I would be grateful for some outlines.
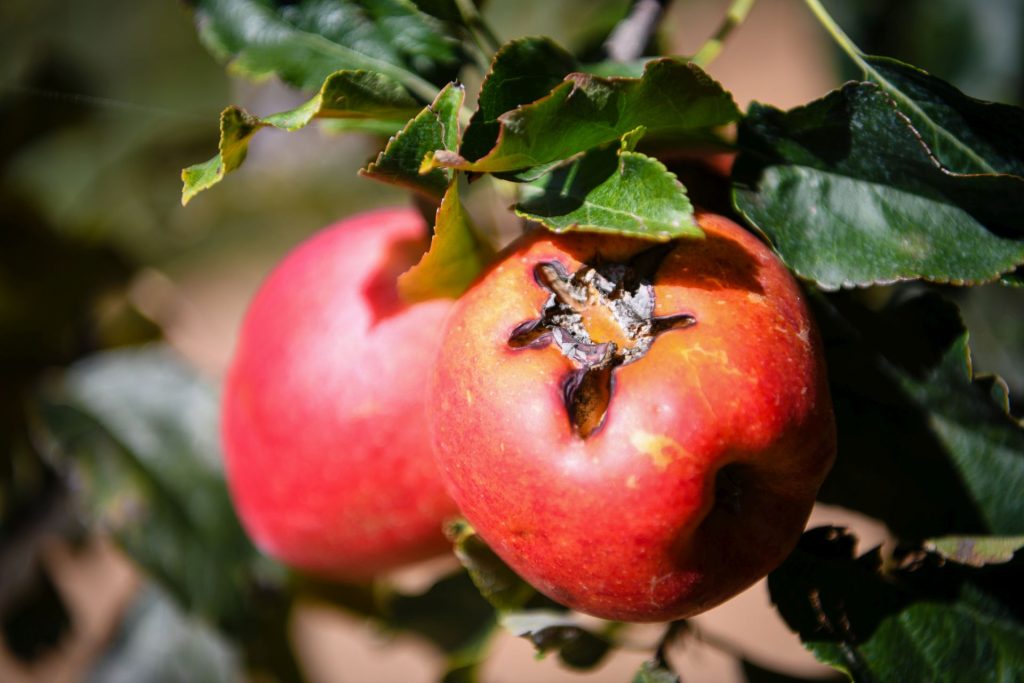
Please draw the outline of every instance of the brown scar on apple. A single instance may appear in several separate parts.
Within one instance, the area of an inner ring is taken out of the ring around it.
[[[660,334],[694,326],[698,322],[692,314],[684,313],[667,316],[654,316],[655,302],[654,278],[663,261],[674,248],[673,244],[660,244],[638,253],[625,262],[606,261],[600,255],[571,274],[559,261],[546,261],[536,264],[533,274],[535,282],[550,293],[537,318],[520,323],[511,333],[507,344],[514,349],[538,349],[553,345],[575,366],[562,381],[562,395],[573,429],[582,439],[590,436],[602,427],[614,390],[614,369],[642,359]]]

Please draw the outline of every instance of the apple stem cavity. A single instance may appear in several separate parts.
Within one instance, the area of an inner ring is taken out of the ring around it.
[[[602,427],[613,392],[613,372],[617,367],[638,361],[645,356],[656,338],[663,333],[692,326],[697,322],[694,316],[685,313],[658,317],[654,316],[655,302],[653,280],[664,259],[675,246],[670,244],[654,246],[635,255],[625,263],[606,261],[600,258],[570,274],[564,265],[556,261],[545,261],[536,265],[533,274],[535,282],[550,293],[538,317],[516,325],[507,343],[511,349],[540,349],[553,344],[575,367],[562,382],[563,399],[573,430],[584,440]]]

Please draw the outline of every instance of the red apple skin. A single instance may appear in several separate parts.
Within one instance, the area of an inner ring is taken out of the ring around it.
[[[434,461],[425,412],[428,374],[441,342],[441,329],[452,302],[440,299],[410,306],[400,301],[394,278],[418,260],[426,245],[425,221],[411,209],[388,209],[355,216],[324,229],[290,253],[266,279],[247,311],[225,385],[222,404],[222,436],[229,487],[240,518],[255,543],[267,553],[294,567],[338,579],[360,580],[447,549],[441,525],[457,513],[440,480]]]
[[[612,395],[603,426],[584,440],[571,427],[559,384],[574,366],[555,346],[513,349],[506,342],[519,324],[537,317],[549,294],[533,278],[536,263],[558,260],[570,273],[597,254],[616,261],[650,246],[631,239],[575,234],[555,235],[539,230],[518,243],[461,298],[452,311],[432,382],[433,428],[442,476],[465,517],[506,563],[544,594],[565,605],[599,617],[629,621],[662,621],[695,615],[735,595],[779,565],[796,544],[835,452],[835,429],[819,338],[800,290],[782,263],[757,238],[722,216],[698,215],[707,238],[679,242],[655,275],[656,316],[691,313],[697,324],[660,334],[645,357],[616,369]],[[729,463],[732,494],[716,500],[716,473]]]

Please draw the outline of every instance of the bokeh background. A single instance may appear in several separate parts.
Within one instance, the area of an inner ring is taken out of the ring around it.
[[[0,5],[0,610],[5,636],[0,648],[0,681],[192,680],[166,659],[182,641],[197,654],[217,639],[211,631],[188,630],[167,600],[153,596],[153,584],[104,534],[84,529],[74,489],[41,454],[32,426],[31,397],[76,361],[106,349],[164,344],[215,389],[223,375],[247,300],[276,261],[292,246],[335,219],[364,209],[409,201],[406,192],[356,176],[383,141],[356,134],[333,136],[312,126],[296,134],[268,131],[254,137],[246,167],[184,208],[180,204],[180,169],[216,152],[218,112],[231,103],[263,115],[301,104],[308,97],[274,82],[255,84],[231,78],[198,43],[186,4],[169,0],[4,0]],[[1024,9],[1018,0],[866,0],[833,7],[838,20],[865,51],[905,59],[951,81],[970,95],[1019,104],[1024,100]],[[785,108],[808,102],[855,75],[805,8],[794,0],[760,0],[710,69],[744,107],[754,99]],[[384,635],[372,623],[309,599],[286,625],[310,681],[434,681],[443,664],[439,655],[415,635]],[[672,651],[687,682],[747,680],[735,653],[758,665],[808,677],[828,678],[773,612],[762,584],[695,621],[702,637]],[[629,2],[606,0],[491,0],[484,12],[503,39],[544,33],[574,48],[590,45],[624,14]],[[976,371],[1001,373],[1017,396],[1024,395],[1024,312],[1014,291],[985,287],[955,293],[970,329]],[[729,3],[719,0],[676,0],[665,20],[661,40],[666,52],[690,55],[713,33]],[[528,641],[501,637],[484,672],[486,681],[584,681],[551,658],[537,662]],[[811,523],[853,524],[866,545],[886,542],[885,527],[838,509],[821,507]],[[646,652],[619,652],[587,681],[628,681]],[[399,586],[415,592],[455,564],[446,558],[393,576]],[[112,644],[148,637],[150,645],[124,654],[162,664],[132,669],[111,658]],[[468,200],[481,225],[510,220],[483,189]]]

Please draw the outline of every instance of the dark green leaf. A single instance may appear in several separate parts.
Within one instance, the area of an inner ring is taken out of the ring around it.
[[[868,76],[882,86],[893,98],[902,113],[908,117],[929,147],[945,167],[957,173],[1003,173],[1024,176],[1024,109],[1004,104],[982,101],[967,96],[948,83],[916,67],[886,57],[865,57],[869,69]]]
[[[238,107],[229,107],[221,114],[219,154],[209,160],[182,170],[183,189],[182,204],[187,204],[195,195],[221,181],[226,174],[237,169],[245,160],[250,139],[260,129],[269,126],[291,132],[304,127],[315,118],[353,120],[363,125],[370,124],[389,131],[401,126],[401,122],[416,113],[419,106],[400,84],[381,74],[363,71],[340,71],[330,75],[313,98],[295,109],[261,118],[252,115]]]
[[[748,660],[743,659],[740,663],[742,667],[744,679],[746,683],[809,683],[809,681],[816,681],[821,682],[821,677],[817,676],[812,679],[796,676],[765,668]],[[836,681],[843,680],[837,676]]]
[[[1024,512],[1021,508],[1019,492],[1024,489],[1024,428],[1006,412],[1005,396],[1001,401],[988,380],[972,380],[966,333],[955,306],[932,294],[892,302],[879,312],[864,308],[848,294],[818,300],[818,319],[822,326],[838,429],[839,449],[836,463],[820,493],[822,500],[859,510],[884,521],[901,539],[918,540],[952,534],[1024,534]]]
[[[980,570],[935,561],[928,557],[900,565],[889,574],[882,574],[882,557],[877,549],[856,558],[855,539],[843,530],[827,526],[806,532],[791,557],[769,577],[769,591],[782,616],[819,660],[847,673],[855,681],[926,681],[933,682],[1018,680],[1024,675],[1024,629],[1019,615],[1009,611],[1004,606],[1022,577],[1020,565]]]
[[[113,639],[89,672],[86,683],[191,683],[199,681],[207,683],[240,681],[243,671],[238,655],[228,644],[205,624],[182,613],[170,599],[153,585],[147,585],[133,601],[121,621]]]
[[[454,172],[446,169],[432,169],[422,172],[424,157],[438,149],[457,149],[459,134],[458,118],[465,94],[464,87],[456,84],[448,84],[438,95],[434,102],[406,124],[388,143],[386,147],[373,162],[359,172],[364,176],[409,188],[436,199],[443,196],[451,183]]]
[[[524,38],[508,42],[495,54],[479,93],[478,106],[465,133],[460,153],[465,159],[476,160],[488,153],[497,140],[501,124],[498,118],[519,106],[541,99],[564,80],[567,74],[577,70],[578,64],[570,54],[548,38]]]
[[[483,157],[473,160],[447,152],[439,152],[434,159],[435,164],[475,172],[501,173],[539,166],[566,159],[597,146],[615,141],[628,132],[642,126],[653,133],[707,129],[735,121],[740,115],[730,95],[716,82],[693,64],[672,59],[660,59],[649,62],[641,78],[603,78],[583,73],[572,73],[545,97],[498,116],[500,129],[496,145]]]
[[[465,572],[461,571],[440,579],[421,595],[394,595],[390,601],[386,625],[394,629],[411,631],[424,636],[444,651],[457,658],[466,652],[475,650],[480,641],[488,637],[494,626],[495,617],[493,608],[480,594],[472,580]]]
[[[249,669],[270,672],[281,680],[302,680],[286,636],[289,606],[283,570],[257,552],[244,533],[233,510],[223,478],[218,445],[217,400],[209,387],[166,348],[156,346],[96,354],[70,367],[59,386],[53,387],[40,398],[38,409],[42,424],[40,439],[47,440],[54,456],[64,463],[79,488],[85,510],[94,526],[113,536],[128,554],[190,613],[209,622],[240,642]]]
[[[949,536],[930,540],[924,544],[925,549],[938,554],[947,559],[963,564],[979,567],[989,564],[999,564],[1009,562],[1017,551],[1024,547],[1024,536],[1001,537],[1003,536],[987,537]]]
[[[449,526],[448,534],[454,545],[455,554],[466,569],[481,595],[498,610],[504,611],[519,609],[534,595],[534,589],[526,583],[497,556],[466,522],[460,521]]]
[[[1000,283],[1005,286],[1019,288],[1024,286],[1024,267],[1020,267],[1012,273],[1004,274],[1000,279]]]
[[[363,70],[380,73],[401,83],[424,101],[431,101],[438,90],[432,83],[443,83],[454,77],[459,61],[453,42],[445,36],[439,23],[407,0],[302,0],[298,2],[276,3],[269,0],[196,0],[196,19],[201,40],[214,55],[229,63],[233,71],[255,79],[276,75],[286,82],[307,90],[317,89],[331,73],[340,70]]]
[[[442,20],[455,23],[461,22],[462,16],[458,8],[458,3],[454,0],[412,0],[413,2],[420,11]]]
[[[608,147],[591,150],[578,159],[540,179],[535,185],[524,187],[523,200],[516,207],[517,215],[535,221],[556,232],[574,231],[617,234],[662,241],[680,237],[702,237],[703,233],[693,220],[693,209],[685,189],[660,161],[632,150],[625,140],[620,148]]]
[[[107,352],[77,363],[69,369],[60,387],[44,396],[39,409],[49,437],[80,486],[88,512],[96,525],[114,535],[129,553],[189,609],[220,624],[243,620],[251,610],[248,593],[257,577],[269,578],[268,568],[245,536],[235,515],[223,479],[217,442],[217,401],[212,391],[166,349],[155,347],[139,350]]]
[[[479,679],[479,667],[477,663],[467,665],[459,665],[449,668],[444,674],[441,679],[441,683],[478,683]]]
[[[332,579],[321,578],[306,574],[301,574],[294,577],[291,585],[295,593],[305,599],[313,600],[356,615],[383,621],[386,617],[386,595],[372,584],[347,583]]]
[[[853,82],[810,105],[786,112],[755,104],[739,128],[740,155],[734,169],[734,196],[738,209],[770,238],[785,261],[800,275],[827,289],[918,279],[960,284],[993,280],[1024,261],[1024,177],[1003,175],[957,175],[940,166],[917,132],[878,85]]]
[[[680,677],[657,662],[648,660],[644,662],[631,683],[680,683]]]
[[[572,616],[567,613],[542,610],[504,613],[500,619],[501,625],[516,635],[530,640],[541,656],[553,651],[558,652],[559,658],[564,664],[575,669],[586,670],[598,665],[611,648],[611,644],[608,639],[587,629]]]

